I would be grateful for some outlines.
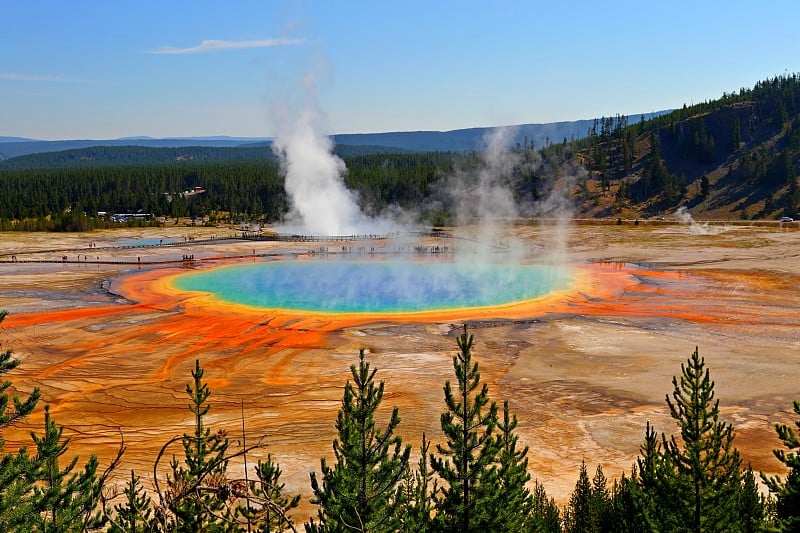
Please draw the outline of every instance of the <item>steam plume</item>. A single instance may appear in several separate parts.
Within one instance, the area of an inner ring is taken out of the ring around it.
[[[365,218],[358,207],[356,197],[344,185],[342,177],[346,169],[343,161],[332,153],[332,143],[327,137],[318,133],[314,123],[315,115],[311,108],[299,112],[294,121],[284,126],[273,144],[273,150],[278,156],[285,175],[285,187],[292,204],[292,211],[289,216],[289,225],[298,227],[307,233],[318,235],[343,235],[353,233],[366,225]]]
[[[689,226],[690,233],[693,235],[715,235],[723,232],[728,229],[724,227],[713,227],[706,223],[701,224],[695,221],[688,209],[684,206],[680,206],[676,211],[674,215],[680,223]]]
[[[346,172],[345,162],[333,153],[333,143],[323,131],[324,116],[320,109],[312,103],[313,77],[307,76],[302,80],[306,90],[307,102],[300,111],[287,106],[275,111],[277,134],[271,148],[278,157],[285,176],[285,188],[291,203],[291,210],[281,230],[315,235],[334,236],[370,233],[386,233],[394,230],[395,222],[387,219],[379,219],[366,216],[359,207],[357,194],[346,188],[343,178]]]
[[[517,262],[525,255],[533,251],[541,258],[555,264],[563,264],[566,259],[566,246],[574,208],[568,196],[576,180],[585,170],[579,166],[568,166],[569,158],[550,155],[546,161],[534,149],[512,150],[511,146],[516,136],[516,128],[505,127],[492,130],[484,137],[485,150],[481,154],[477,165],[462,170],[446,181],[444,196],[448,198],[456,214],[456,225],[473,227],[478,244],[475,250],[482,256],[495,252],[499,248],[503,249],[508,262]],[[514,236],[514,220],[529,216],[545,220],[543,232],[547,237],[538,250],[531,250],[530,243],[523,243]],[[535,201],[524,199],[515,194],[515,190],[537,189],[546,196]]]

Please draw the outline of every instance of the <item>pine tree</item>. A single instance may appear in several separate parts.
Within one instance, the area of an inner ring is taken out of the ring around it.
[[[636,519],[637,525],[646,531],[671,530],[678,530],[685,525],[685,518],[675,513],[674,495],[679,489],[674,471],[671,464],[669,455],[663,451],[661,440],[648,421],[646,428],[644,444],[640,448],[641,455],[637,460],[638,477],[636,469],[632,474],[632,480],[636,480],[636,490],[631,487],[632,502],[638,512]]]
[[[432,496],[436,494],[438,490],[437,484],[429,467],[428,456],[430,447],[430,443],[423,432],[420,453],[420,457],[416,471],[413,471],[409,468],[406,474],[405,491],[406,495],[404,499],[405,509],[402,514],[402,531],[408,533],[424,533],[433,530],[433,516],[434,510]]]
[[[285,484],[280,482],[282,471],[277,463],[273,462],[270,454],[265,461],[259,461],[255,468],[257,480],[250,482],[250,491],[259,505],[255,507],[247,506],[243,511],[244,516],[256,527],[250,530],[264,533],[284,531],[293,527],[293,523],[287,513],[299,505],[301,496],[297,495],[289,496],[285,494]]]
[[[624,206],[627,199],[628,192],[628,188],[626,183],[624,179],[620,179],[618,189],[615,196],[615,201],[617,209],[621,211]]]
[[[766,505],[765,498],[759,491],[752,468],[748,465],[748,469],[743,472],[742,479],[742,486],[737,504],[741,521],[741,529],[743,533],[755,533],[763,530],[766,516]]]
[[[453,364],[457,380],[458,392],[454,393],[449,380],[445,383],[444,392],[447,410],[441,414],[441,427],[447,439],[446,445],[437,445],[438,456],[431,454],[431,467],[446,484],[436,498],[437,520],[442,530],[466,533],[473,531],[491,531],[495,529],[496,512],[500,505],[496,467],[499,445],[493,435],[497,422],[497,404],[489,403],[488,386],[480,383],[478,364],[472,362],[471,353],[474,339],[465,326],[463,334],[458,337],[459,353],[453,357]]]
[[[601,465],[598,465],[594,476],[592,480],[592,489],[590,501],[590,511],[592,526],[592,530],[601,533],[615,531],[611,525],[613,512],[612,507],[611,495],[607,487],[607,480],[603,472]]]
[[[33,458],[28,456],[26,448],[22,447],[17,454],[5,454],[0,461],[0,531],[12,531],[25,530],[29,525],[33,510],[30,495],[33,489],[33,485],[37,477],[36,467],[33,463]]]
[[[680,378],[674,376],[672,400],[668,395],[666,399],[672,417],[680,427],[680,442],[674,435],[668,439],[663,435],[663,447],[674,469],[681,488],[675,495],[676,510],[690,526],[690,530],[695,532],[730,530],[738,526],[736,501],[741,490],[740,456],[733,444],[734,435],[732,425],[719,421],[719,401],[714,399],[714,383],[710,380],[708,368],[696,349],[685,365],[681,364],[682,374]]]
[[[580,467],[578,480],[565,510],[564,517],[564,531],[567,533],[586,533],[594,531],[593,528],[591,508],[592,486],[589,479],[585,461],[583,460]]]
[[[499,493],[504,503],[498,510],[497,519],[502,528],[497,531],[506,531],[514,533],[530,529],[532,509],[532,496],[526,486],[531,477],[527,470],[528,462],[526,455],[528,451],[528,446],[518,451],[516,447],[518,438],[514,432],[518,423],[516,417],[509,414],[508,400],[503,403],[503,420],[498,424],[500,451],[498,462],[498,469]]]
[[[732,153],[739,149],[742,141],[741,129],[741,125],[740,121],[738,117],[733,119],[731,126],[731,130],[730,151]]]
[[[33,513],[30,518],[34,530],[66,532],[91,530],[101,527],[105,522],[105,518],[99,510],[95,511],[101,498],[102,483],[96,476],[98,462],[96,456],[92,456],[81,471],[74,471],[78,460],[77,456],[73,457],[67,465],[62,468],[58,459],[67,452],[69,439],[63,437],[63,427],[57,426],[50,414],[49,406],[45,406],[44,434],[40,436],[30,433],[36,445],[37,453],[31,463],[38,481],[34,486],[31,496]]]
[[[12,531],[20,529],[31,517],[31,504],[29,496],[35,479],[35,467],[31,464],[32,458],[28,456],[26,448],[22,447],[14,454],[3,454],[0,458],[0,531]],[[12,385],[11,381],[1,381],[0,386],[0,452],[3,448],[2,431],[33,411],[40,397],[40,389],[36,388],[24,401],[15,396],[11,400],[12,406],[9,406],[9,398],[7,391]],[[0,375],[10,372],[19,365],[19,360],[13,359],[11,349],[0,353]],[[0,311],[0,323],[7,317],[7,311]]]
[[[230,496],[229,486],[226,478],[228,439],[223,431],[212,434],[210,429],[205,426],[204,419],[211,407],[206,402],[212,392],[202,380],[204,372],[197,359],[196,366],[191,374],[194,380],[193,385],[187,385],[186,391],[191,401],[189,408],[195,418],[194,435],[184,434],[181,440],[184,452],[184,458],[181,464],[174,455],[170,463],[171,473],[168,477],[168,492],[164,497],[166,506],[174,515],[176,529],[181,532],[204,532],[223,531],[232,520],[227,503]]]
[[[40,397],[40,392],[38,387],[34,389],[30,396],[23,401],[15,395],[12,400],[13,406],[9,407],[9,398],[6,392],[12,384],[11,381],[4,381],[0,383],[0,432],[4,429],[12,425],[17,421],[31,413],[37,404]],[[4,352],[0,352],[0,375],[7,373],[19,366],[19,360],[13,358],[11,349]],[[0,311],[0,324],[4,320],[7,315],[7,311]],[[0,435],[0,450],[2,450],[4,443],[1,432]]]
[[[559,508],[554,499],[547,496],[544,486],[537,479],[534,483],[534,489],[532,493],[532,517],[530,530],[539,533],[561,533],[562,529],[562,522]]]
[[[311,472],[311,482],[314,493],[313,503],[318,505],[318,522],[311,520],[305,527],[311,532],[367,531],[373,532],[396,531],[400,528],[400,512],[404,507],[401,481],[408,469],[410,446],[403,448],[401,438],[394,433],[400,421],[397,407],[393,410],[385,430],[376,429],[375,414],[381,403],[384,391],[384,383],[375,384],[374,377],[377,370],[371,370],[362,348],[359,355],[359,366],[351,365],[351,372],[355,386],[350,381],[346,383],[336,425],[338,436],[332,444],[336,462],[331,468],[323,457],[321,461],[322,483],[318,480],[315,472]]]
[[[776,508],[777,520],[783,531],[800,532],[800,455],[797,451],[800,447],[800,440],[792,427],[784,424],[776,424],[775,429],[779,438],[787,450],[777,449],[772,451],[777,459],[790,470],[784,480],[778,476],[769,476],[761,474],[762,479],[776,499]],[[800,402],[794,401],[794,413],[800,415]],[[795,421],[795,426],[800,429],[800,421]]]
[[[125,502],[114,505],[114,515],[110,529],[110,533],[152,533],[157,531],[150,498],[140,483],[141,479],[131,469],[131,477],[124,490]]]
[[[630,478],[623,473],[619,480],[615,480],[611,493],[611,499],[612,515],[609,530],[618,533],[648,533],[654,529],[649,527],[643,515],[642,503],[643,499],[641,489],[637,483],[638,469],[634,464]]]

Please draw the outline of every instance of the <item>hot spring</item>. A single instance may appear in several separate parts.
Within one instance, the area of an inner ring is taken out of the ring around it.
[[[483,264],[462,262],[429,261],[423,262],[374,260],[364,261],[327,260],[287,260],[221,267],[180,276],[173,281],[178,290],[209,293],[220,301],[253,307],[327,313],[407,313],[508,305],[538,298],[569,287],[575,275],[571,268],[534,265]]]

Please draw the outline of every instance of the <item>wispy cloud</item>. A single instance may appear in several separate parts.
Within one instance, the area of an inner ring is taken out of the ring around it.
[[[8,81],[39,82],[47,82],[70,83],[78,82],[77,81],[63,76],[55,75],[40,75],[20,73],[0,72],[0,80]]]
[[[187,48],[178,48],[169,46],[165,46],[146,52],[152,54],[170,54],[175,55],[201,53],[240,49],[257,48],[281,46],[301,45],[308,41],[304,38],[293,39],[281,38],[275,39],[268,39],[241,41],[209,40],[203,40],[200,45]]]

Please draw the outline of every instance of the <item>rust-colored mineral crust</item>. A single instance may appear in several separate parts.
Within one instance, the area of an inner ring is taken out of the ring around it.
[[[308,472],[319,469],[319,457],[331,457],[335,420],[344,384],[361,347],[386,384],[382,415],[399,406],[403,440],[418,447],[423,431],[437,443],[444,382],[452,379],[455,336],[466,322],[476,337],[475,358],[496,402],[509,399],[523,444],[528,445],[530,473],[561,503],[568,499],[583,459],[592,467],[601,462],[609,479],[631,469],[649,419],[657,431],[675,432],[664,401],[681,366],[697,345],[714,379],[723,419],[735,425],[737,446],[755,471],[781,472],[770,450],[778,446],[773,423],[792,421],[792,401],[800,398],[800,233],[739,226],[715,235],[693,235],[683,226],[581,226],[571,229],[566,250],[577,273],[572,289],[520,304],[475,310],[399,315],[329,315],[261,310],[223,304],[205,296],[175,291],[169,280],[187,269],[210,268],[221,263],[264,260],[266,253],[306,254],[308,245],[225,241],[131,250],[102,247],[121,233],[96,233],[84,236],[2,234],[2,243],[16,257],[0,256],[0,308],[11,312],[0,328],[2,349],[12,349],[23,364],[9,376],[20,395],[39,385],[54,417],[71,438],[70,453],[99,455],[103,469],[114,455],[123,435],[127,450],[117,476],[123,483],[131,467],[146,479],[152,477],[153,459],[167,439],[193,430],[185,388],[196,358],[200,360],[212,393],[207,424],[213,429],[226,428],[233,442],[240,440],[242,404],[249,444],[264,436],[268,452],[281,464],[288,488],[310,497]],[[30,443],[29,431],[41,431],[42,408],[6,433],[6,452]],[[546,247],[554,228],[520,225],[514,230],[525,245]],[[154,230],[135,236],[206,237],[207,229]],[[94,244],[79,261],[59,262],[62,253],[41,250],[70,248],[73,257],[90,239]],[[297,516],[301,520],[312,512],[307,503]],[[185,254],[193,254],[194,262],[182,262]],[[53,258],[53,263],[24,262]],[[108,280],[113,293],[102,290]]]

